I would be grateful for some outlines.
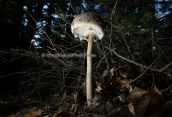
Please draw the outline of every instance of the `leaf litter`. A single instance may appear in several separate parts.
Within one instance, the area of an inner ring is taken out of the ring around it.
[[[48,98],[45,103],[38,107],[38,103],[35,103],[36,107],[32,108],[29,105],[25,108],[19,110],[12,114],[8,115],[8,117],[162,117],[163,115],[167,116],[171,115],[172,109],[172,92],[171,87],[165,91],[161,88],[159,84],[164,83],[163,77],[159,76],[153,81],[156,82],[152,88],[152,78],[149,76],[143,76],[134,82],[130,83],[135,77],[130,72],[130,77],[126,77],[119,72],[119,70],[113,68],[108,71],[107,70],[103,72],[102,76],[95,81],[96,87],[95,85],[94,95],[91,108],[88,107],[86,101],[86,90],[85,92],[86,86],[84,81],[82,86],[74,90],[71,94],[67,94],[65,91],[63,95],[57,95],[53,102],[54,103],[49,104],[50,100]],[[0,100],[0,105],[5,106],[12,102]],[[36,99],[28,99],[24,102],[20,104],[24,104],[28,101],[33,101]],[[116,72],[118,73],[116,76]]]

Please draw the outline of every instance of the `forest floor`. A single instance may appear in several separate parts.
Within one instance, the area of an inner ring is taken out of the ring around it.
[[[101,77],[95,81],[96,86],[94,88],[94,96],[92,100],[92,104],[89,108],[86,101],[86,82],[83,83],[81,87],[76,89],[71,93],[66,93],[65,91],[63,95],[56,95],[52,97],[44,96],[45,97],[31,96],[26,98],[25,95],[21,94],[16,95],[16,96],[8,94],[0,94],[0,117],[168,117],[172,116],[172,84],[171,86],[172,79],[171,79],[165,75],[151,75],[147,74],[145,75],[141,75],[139,78],[132,75],[132,74],[127,77],[117,76],[112,68],[109,72],[105,71]]]

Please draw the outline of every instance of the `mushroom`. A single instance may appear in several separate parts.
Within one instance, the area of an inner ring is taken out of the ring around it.
[[[92,58],[91,56],[93,48],[94,41],[97,42],[97,40],[101,40],[104,37],[103,22],[101,18],[98,14],[91,12],[86,12],[84,13],[79,15],[75,18],[74,19],[71,25],[71,30],[73,34],[74,32],[75,37],[79,37],[82,42],[82,40],[86,40],[88,41],[87,56],[87,72],[86,83],[87,101],[89,107],[91,106],[91,102],[93,97],[92,83],[93,84],[92,74],[93,70],[92,65]]]

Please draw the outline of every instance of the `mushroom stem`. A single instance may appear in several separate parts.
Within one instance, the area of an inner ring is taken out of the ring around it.
[[[94,40],[94,35],[89,35],[88,40],[87,56],[87,73],[86,84],[87,98],[87,102],[89,107],[90,107],[93,96],[93,95],[92,92],[93,94],[92,89],[93,85],[91,84],[93,84],[92,73],[93,72],[92,69],[92,57],[91,56],[93,48]]]

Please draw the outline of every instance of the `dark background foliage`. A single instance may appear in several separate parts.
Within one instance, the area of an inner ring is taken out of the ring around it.
[[[29,1],[21,0],[0,0],[0,70],[0,89],[1,93],[10,93],[15,94],[24,89],[25,85],[31,85],[33,92],[39,91],[46,95],[50,92],[54,93],[60,92],[63,90],[70,90],[79,86],[85,80],[86,66],[86,62],[85,58],[79,58],[75,57],[71,58],[63,58],[41,57],[41,53],[50,53],[55,54],[59,53],[63,54],[76,53],[78,54],[87,52],[87,42],[80,42],[78,38],[74,38],[71,32],[70,25],[74,17],[81,13],[89,11],[95,12],[101,15],[106,27],[106,34],[103,40],[95,44],[94,48],[94,52],[97,56],[94,60],[94,78],[97,78],[104,70],[108,70],[114,66],[127,65],[131,71],[136,68],[139,69],[136,65],[128,63],[104,47],[116,48],[117,53],[129,59],[148,66],[163,52],[158,61],[153,67],[159,69],[172,61],[172,38],[172,30],[171,26],[172,20],[171,8],[172,1],[142,0],[87,0],[83,1],[79,0],[27,0]]]

